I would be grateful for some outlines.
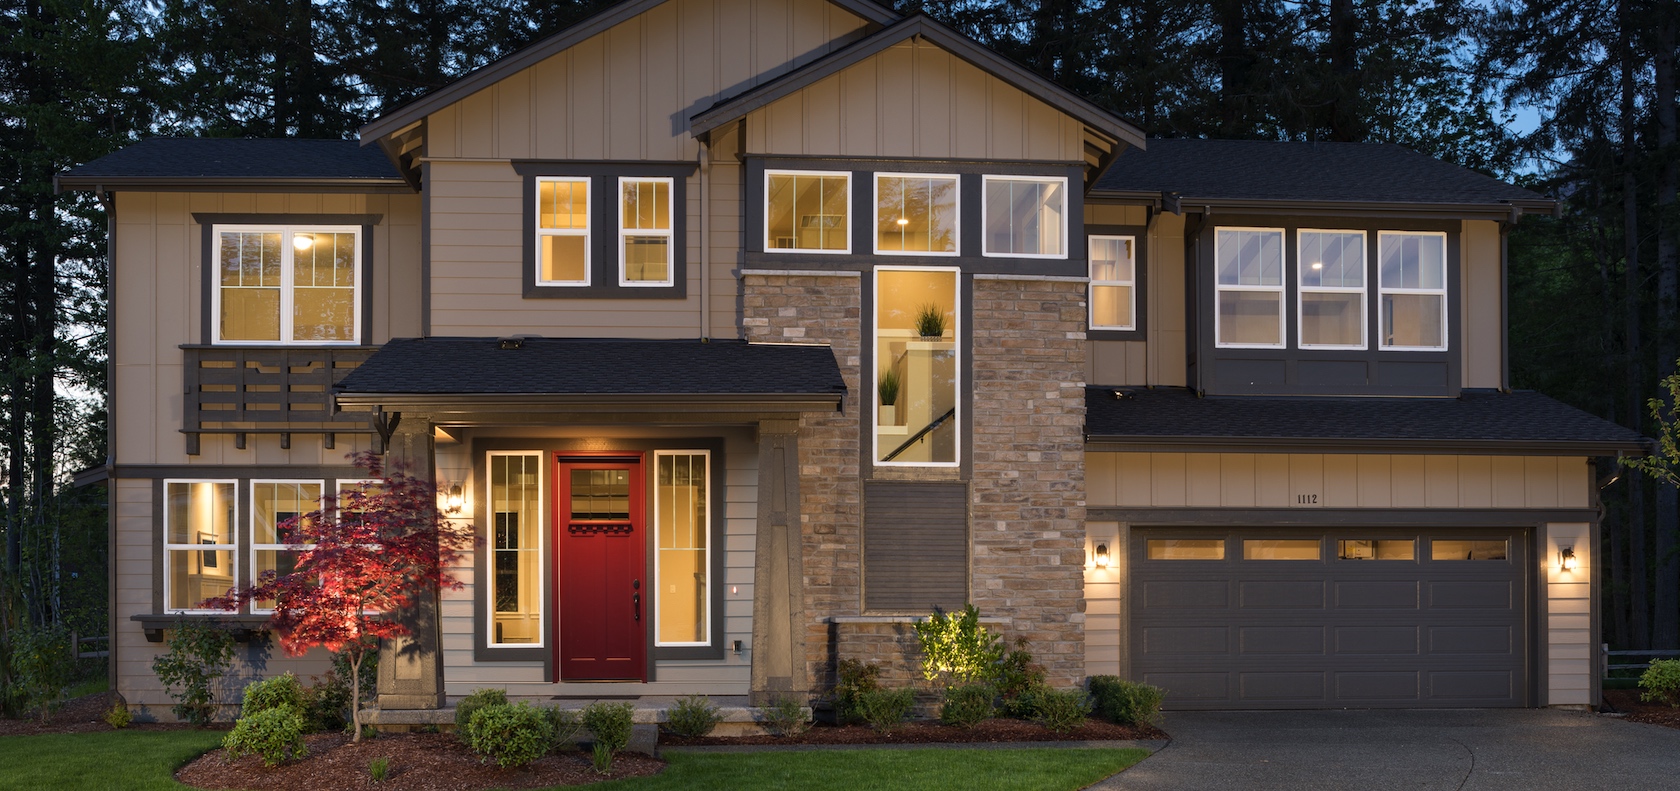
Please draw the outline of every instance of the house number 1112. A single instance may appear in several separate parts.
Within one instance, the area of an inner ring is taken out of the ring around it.
[[[1296,505],[1319,505],[1319,494],[1297,494]]]

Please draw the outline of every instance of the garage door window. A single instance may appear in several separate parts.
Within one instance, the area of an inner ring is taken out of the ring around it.
[[[1147,543],[1147,557],[1151,560],[1223,560],[1225,556],[1225,543],[1223,539],[1149,539]]]
[[[1378,539],[1374,540],[1338,540],[1338,558],[1342,560],[1374,560],[1411,561],[1415,559],[1415,540]]]
[[[1431,559],[1437,561],[1469,560],[1474,561],[1504,561],[1508,559],[1508,542],[1504,540],[1469,540],[1440,539],[1431,541]]]
[[[1245,539],[1243,543],[1243,560],[1297,560],[1316,561],[1321,559],[1321,542],[1315,539]]]

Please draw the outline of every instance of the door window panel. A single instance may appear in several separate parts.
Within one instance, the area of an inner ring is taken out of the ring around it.
[[[629,471],[620,469],[575,469],[570,472],[571,518],[578,521],[599,520],[628,520],[630,515],[629,490]]]
[[[656,569],[657,645],[707,645],[710,641],[709,550],[708,453],[703,451],[683,452],[656,452],[655,527],[657,538]]]
[[[766,227],[765,250],[841,253],[849,252],[849,214],[850,176],[845,172],[766,171]]]
[[[876,217],[877,253],[913,253],[937,255],[955,255],[958,251],[958,177],[953,175],[879,174],[876,178]]]
[[[491,453],[488,458],[490,509],[490,602],[492,621],[491,645],[516,645],[533,646],[542,644],[542,591],[541,570],[543,543],[540,470],[543,457],[537,453]]]
[[[875,336],[876,374],[873,391],[876,395],[875,459],[878,464],[953,466],[958,463],[960,386],[960,337],[957,294],[958,274],[956,270],[931,268],[899,269],[882,267],[876,273]]]
[[[1147,539],[1146,544],[1147,558],[1151,560],[1223,560],[1225,556],[1225,539]]]
[[[227,594],[235,585],[236,577],[234,536],[236,497],[235,481],[166,481],[164,519],[165,545],[164,608],[171,612],[202,610],[201,603],[207,599]]]

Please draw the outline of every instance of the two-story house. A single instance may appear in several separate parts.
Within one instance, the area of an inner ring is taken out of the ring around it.
[[[527,697],[814,694],[830,681],[837,658],[875,660],[906,681],[916,657],[911,618],[972,601],[1005,636],[1025,638],[1057,687],[1109,672],[1167,687],[1169,707],[1582,706],[1595,698],[1597,502],[1592,457],[1641,452],[1637,435],[1538,395],[1506,387],[1505,230],[1547,199],[1394,146],[1158,140],[922,15],[903,17],[868,0],[630,0],[370,121],[356,141],[149,139],[60,176],[61,188],[95,190],[111,205],[113,688],[160,715],[169,701],[149,666],[176,619],[208,617],[200,602],[290,562],[274,526],[361,480],[345,454],[370,448],[437,479],[443,511],[474,526],[478,541],[457,575],[467,584],[417,613],[414,637],[386,647],[378,682],[382,710],[430,709],[486,685]],[[255,638],[242,647],[240,677],[323,668]],[[232,618],[255,630],[266,614],[255,607]]]

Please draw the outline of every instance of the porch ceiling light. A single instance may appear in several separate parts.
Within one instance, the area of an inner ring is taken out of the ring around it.
[[[1110,567],[1110,559],[1108,547],[1106,543],[1100,543],[1096,546],[1094,563],[1097,568],[1101,569]]]
[[[1560,571],[1567,573],[1575,570],[1577,566],[1577,561],[1573,546],[1560,546],[1558,554]]]

